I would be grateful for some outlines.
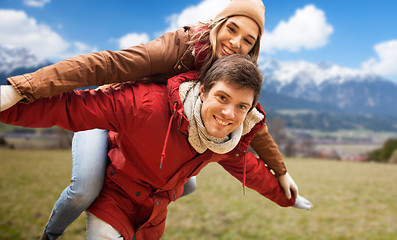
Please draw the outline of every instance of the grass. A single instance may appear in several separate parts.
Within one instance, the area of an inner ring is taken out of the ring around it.
[[[163,239],[169,240],[180,239],[245,239],[325,240],[384,239],[397,239],[397,193],[395,185],[397,181],[397,165],[341,162],[310,159],[286,159],[287,165],[290,173],[300,188],[300,193],[314,204],[314,208],[310,211],[279,207],[250,189],[244,197],[240,184],[217,164],[210,164],[197,178],[198,189],[192,195],[185,197],[170,205],[166,229]],[[53,205],[63,189],[70,182],[71,168],[70,151],[46,150],[10,150],[0,149],[0,239],[38,239],[43,230]],[[85,239],[85,221],[84,214],[67,229],[62,239]]]

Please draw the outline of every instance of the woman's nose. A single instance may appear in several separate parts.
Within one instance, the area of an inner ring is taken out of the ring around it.
[[[240,41],[241,37],[239,36],[235,37],[234,37],[230,39],[230,42],[233,48],[238,49],[240,48]]]

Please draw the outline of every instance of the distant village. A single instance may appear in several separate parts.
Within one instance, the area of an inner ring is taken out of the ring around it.
[[[355,131],[321,132],[313,130],[302,129],[278,128],[273,126],[270,131],[280,150],[285,157],[329,159],[344,161],[352,161],[356,162],[371,161],[368,152],[381,148],[386,139],[397,138],[397,133],[389,133],[366,131]],[[16,128],[12,131],[5,133],[0,133],[0,147],[16,149],[70,149],[73,136],[73,132],[65,130],[55,127],[56,128],[44,129]]]

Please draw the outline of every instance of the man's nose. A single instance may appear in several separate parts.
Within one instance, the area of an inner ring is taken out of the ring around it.
[[[233,119],[235,114],[234,113],[234,107],[230,105],[227,105],[222,109],[222,113],[226,119]]]

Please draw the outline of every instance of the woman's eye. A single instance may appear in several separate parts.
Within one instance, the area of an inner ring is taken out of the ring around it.
[[[245,42],[249,44],[250,45],[252,45],[252,43],[249,39],[245,39]]]
[[[232,32],[235,33],[236,32],[234,28],[229,26],[228,25],[228,29]]]
[[[248,111],[246,110],[248,109],[246,105],[240,105],[240,109],[244,111]]]

